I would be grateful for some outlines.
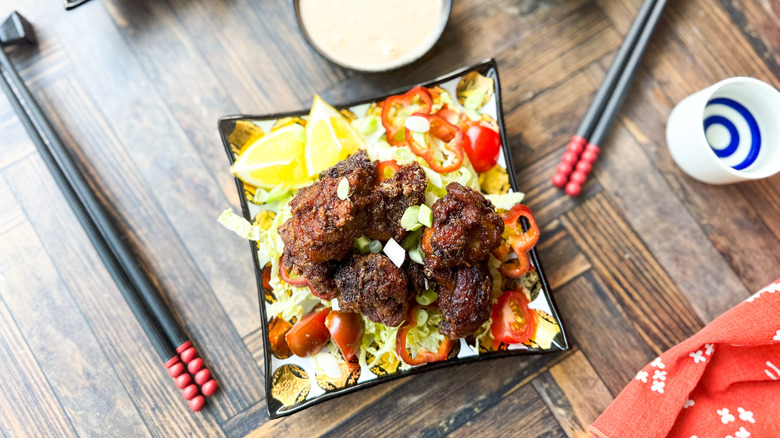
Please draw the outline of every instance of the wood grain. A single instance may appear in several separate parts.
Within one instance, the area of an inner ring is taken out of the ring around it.
[[[563,323],[570,339],[584,354],[612,394],[615,397],[641,367],[651,361],[656,354],[637,331],[619,303],[610,295],[605,284],[595,271],[590,271],[571,282],[556,292],[554,296],[563,317]]]
[[[4,302],[0,301],[0,363],[6,371],[5,379],[0,379],[0,389],[4,395],[0,400],[0,431],[5,435],[29,434],[33,436],[43,436],[51,434],[62,436],[76,436],[76,433],[62,408],[59,404],[46,378],[21,334]],[[0,274],[0,284],[5,288],[5,276]]]
[[[97,117],[98,111],[87,111],[92,104],[73,81],[63,84],[53,84],[58,96],[57,100],[42,99],[49,112],[63,114],[66,107],[71,116],[81,121],[77,127],[72,119],[55,119],[54,124],[74,136],[66,140],[76,152],[82,147],[103,158],[105,166],[99,169],[93,168],[91,163],[83,162],[88,174],[101,180],[99,189],[119,211],[141,210],[147,213],[126,224],[125,237],[137,247],[148,248],[147,257],[162,270],[155,274],[171,306],[190,321],[199,321],[199,326],[190,328],[189,333],[218,378],[225,387],[225,392],[235,396],[216,398],[214,406],[224,410],[221,414],[225,419],[249,406],[261,398],[259,371],[251,357],[243,348],[213,350],[208,346],[232,344],[243,347],[243,343],[222,307],[206,285],[207,281],[183,246],[172,244],[159,245],[154,242],[178,242],[182,238],[176,233],[180,225],[151,214],[164,208],[158,202],[139,174],[129,172],[133,167],[125,165],[126,171],[122,176],[113,170],[123,162],[131,162],[131,158],[124,154],[117,137],[102,118]],[[131,230],[145,230],[139,234]]]
[[[61,279],[31,224],[26,223],[0,236],[0,270],[7,273],[0,292],[0,296],[11,313],[27,316],[18,322],[18,326],[37,362],[77,435],[93,435],[97,434],[147,436],[149,432],[111,365]],[[37,263],[25,265],[25,269],[8,270],[12,261],[25,255],[33,257]],[[29,293],[20,294],[13,292],[25,286]]]
[[[586,429],[612,401],[613,397],[587,359],[580,351],[575,353],[543,374],[533,381],[533,385],[568,437],[577,438],[586,438],[591,436]]]
[[[780,7],[773,1],[695,0],[669,2],[623,107],[580,198],[572,199],[550,184],[552,174],[643,0],[457,0],[442,38],[420,62],[383,74],[362,74],[331,65],[310,48],[298,30],[288,0],[184,0],[92,1],[70,13],[47,0],[30,0],[0,4],[0,19],[16,8],[35,25],[39,46],[5,48],[149,272],[157,278],[174,312],[205,355],[223,388],[202,413],[190,413],[53,182],[7,101],[0,97],[0,364],[7,378],[0,380],[0,436],[144,435],[161,436],[445,436],[587,436],[586,428],[641,367],[779,275],[780,269],[780,176],[732,186],[712,187],[688,178],[673,162],[665,143],[665,125],[671,109],[686,96],[730,76],[746,75],[780,86]],[[215,223],[216,215],[239,200],[216,129],[216,120],[225,114],[278,112],[308,107],[315,92],[336,104],[429,79],[491,56],[499,63],[506,126],[518,184],[543,231],[538,249],[573,349],[565,354],[495,360],[435,371],[379,385],[270,422],[264,392],[262,332],[252,262],[245,243]]]
[[[82,373],[97,375],[109,364],[114,368],[118,381],[132,399],[145,424],[153,435],[193,435],[199,431],[217,435],[221,432],[212,417],[192,416],[153,349],[64,199],[59,196],[53,180],[42,161],[36,154],[3,171],[14,194],[30,221],[71,295],[79,308],[70,310],[71,318],[78,318],[81,312],[105,356],[95,360],[94,364],[84,360]],[[54,349],[57,353],[75,356],[71,348]],[[104,398],[84,395],[90,403],[101,403]],[[90,336],[75,336],[76,340],[89,346]],[[34,269],[39,262],[35,260],[31,267],[16,270],[22,273]],[[37,295],[46,293],[37,289]],[[83,415],[90,415],[90,411],[85,411]],[[48,349],[53,345],[47,342]]]
[[[602,193],[590,199],[568,213],[562,219],[564,225],[577,244],[589,258],[594,268],[607,283],[616,300],[624,309],[643,338],[658,353],[682,341],[700,329],[702,324],[678,289],[620,215],[614,206]]]

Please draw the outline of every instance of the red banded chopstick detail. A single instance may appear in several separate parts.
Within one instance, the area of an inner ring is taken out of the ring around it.
[[[211,396],[218,390],[218,384],[212,377],[210,370],[206,368],[203,361],[199,356],[197,351],[190,341],[187,341],[175,349],[183,362],[187,364],[187,371],[194,376],[195,383],[200,386],[201,393],[207,397]]]
[[[600,151],[599,147],[616,115],[624,99],[634,73],[666,4],[667,0],[645,0],[638,10],[637,15],[628,31],[624,40],[606,74],[603,82],[586,112],[577,130],[577,134],[573,136],[551,181],[554,186],[565,189],[569,196],[578,196]]]
[[[559,188],[564,188],[567,184],[570,174],[573,172],[578,159],[587,141],[584,137],[578,135],[574,135],[567,146],[566,151],[562,156],[561,163],[557,166],[556,171],[552,178],[553,185]]]
[[[565,191],[569,196],[576,197],[580,195],[582,186],[587,181],[587,176],[590,172],[600,152],[600,147],[594,144],[588,143],[581,155],[579,162],[577,162],[574,170],[570,175],[568,184],[565,187]]]

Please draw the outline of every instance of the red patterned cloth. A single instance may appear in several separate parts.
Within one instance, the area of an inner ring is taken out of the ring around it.
[[[642,369],[590,428],[592,435],[602,438],[682,437],[687,438],[780,438],[780,279],[719,317],[695,335],[664,353]]]

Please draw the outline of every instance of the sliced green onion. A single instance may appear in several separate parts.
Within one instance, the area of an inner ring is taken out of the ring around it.
[[[432,211],[427,205],[423,204],[419,206],[418,219],[419,222],[427,227],[432,227]]]
[[[372,240],[374,241],[371,241],[368,247],[368,250],[373,253],[379,253],[383,248],[383,246],[381,242],[377,240]]]
[[[412,232],[401,242],[401,246],[408,251],[418,247],[420,243],[421,239],[421,232]]]
[[[425,172],[429,182],[433,185],[438,188],[443,188],[443,182],[440,174],[426,166],[421,166]]]
[[[423,264],[422,253],[420,249],[418,248],[412,248],[414,249],[408,251],[409,256],[411,260],[419,264]]]
[[[418,310],[415,317],[416,317],[416,325],[420,327],[422,327],[427,322],[428,318],[428,312],[424,309],[418,309]]]
[[[438,296],[434,291],[430,290],[426,290],[425,292],[416,298],[417,303],[421,305],[426,306],[431,304],[437,300]]]
[[[416,225],[419,225],[418,218],[419,214],[420,206],[411,206],[406,209],[401,219],[401,227],[408,231],[413,231],[419,228],[419,226],[416,228],[412,228]]]
[[[349,182],[346,178],[342,178],[337,188],[337,196],[342,200],[346,200],[349,196],[350,187]]]
[[[363,235],[354,240],[354,245],[361,253],[365,253],[369,251],[369,246],[371,242],[371,241],[367,236]]]

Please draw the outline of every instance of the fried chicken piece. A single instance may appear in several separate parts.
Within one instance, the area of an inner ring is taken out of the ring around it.
[[[375,178],[377,167],[376,163],[371,161],[365,150],[359,150],[352,155],[319,174],[321,180],[327,177],[339,179],[348,175],[357,169],[361,169]],[[367,182],[373,182],[373,179]]]
[[[291,257],[286,249],[285,254],[280,260],[281,263],[280,268],[292,278],[301,277],[306,280],[313,294],[323,299],[331,299],[337,296],[339,292],[338,288],[333,277],[333,272],[337,265],[337,261],[330,261],[309,265],[297,266],[290,263]]]
[[[339,298],[339,305],[342,310],[361,313],[373,321],[388,326],[397,326],[404,321],[408,307],[410,298],[407,278],[403,271],[399,268],[385,255],[369,253],[364,255],[354,255],[343,263],[335,272],[335,280],[341,294]]]
[[[427,178],[425,173],[418,163],[414,162],[402,165],[392,178],[382,181],[370,196],[371,200],[368,209],[369,221],[364,232],[369,238],[387,242],[391,237],[400,243],[409,233],[400,224],[402,216],[408,207],[424,203]]]
[[[426,291],[426,278],[423,266],[410,260],[406,265],[401,267],[405,270],[408,280],[408,284],[411,297],[415,297],[420,295]]]
[[[490,318],[492,307],[492,279],[485,262],[472,266],[465,266],[449,269],[442,269],[435,271],[433,276],[437,283],[438,306],[442,313],[443,320],[438,327],[439,332],[451,339],[461,338],[470,335]]]
[[[300,189],[290,204],[292,216],[280,227],[279,231],[291,264],[298,267],[304,267],[331,260],[338,260],[347,256],[351,251],[354,239],[361,235],[367,219],[366,208],[376,174],[376,166],[369,160],[364,151],[359,151],[325,172],[321,180],[310,186]],[[350,196],[343,200],[338,197],[337,189],[342,178],[346,178],[350,187]]]
[[[450,268],[460,265],[473,266],[486,259],[494,249],[500,245],[504,224],[502,220],[495,212],[492,204],[481,193],[454,182],[447,185],[447,194],[435,202],[432,208],[433,214],[433,227],[425,230],[423,235],[422,248],[425,255],[425,266],[428,273],[441,268]]]

